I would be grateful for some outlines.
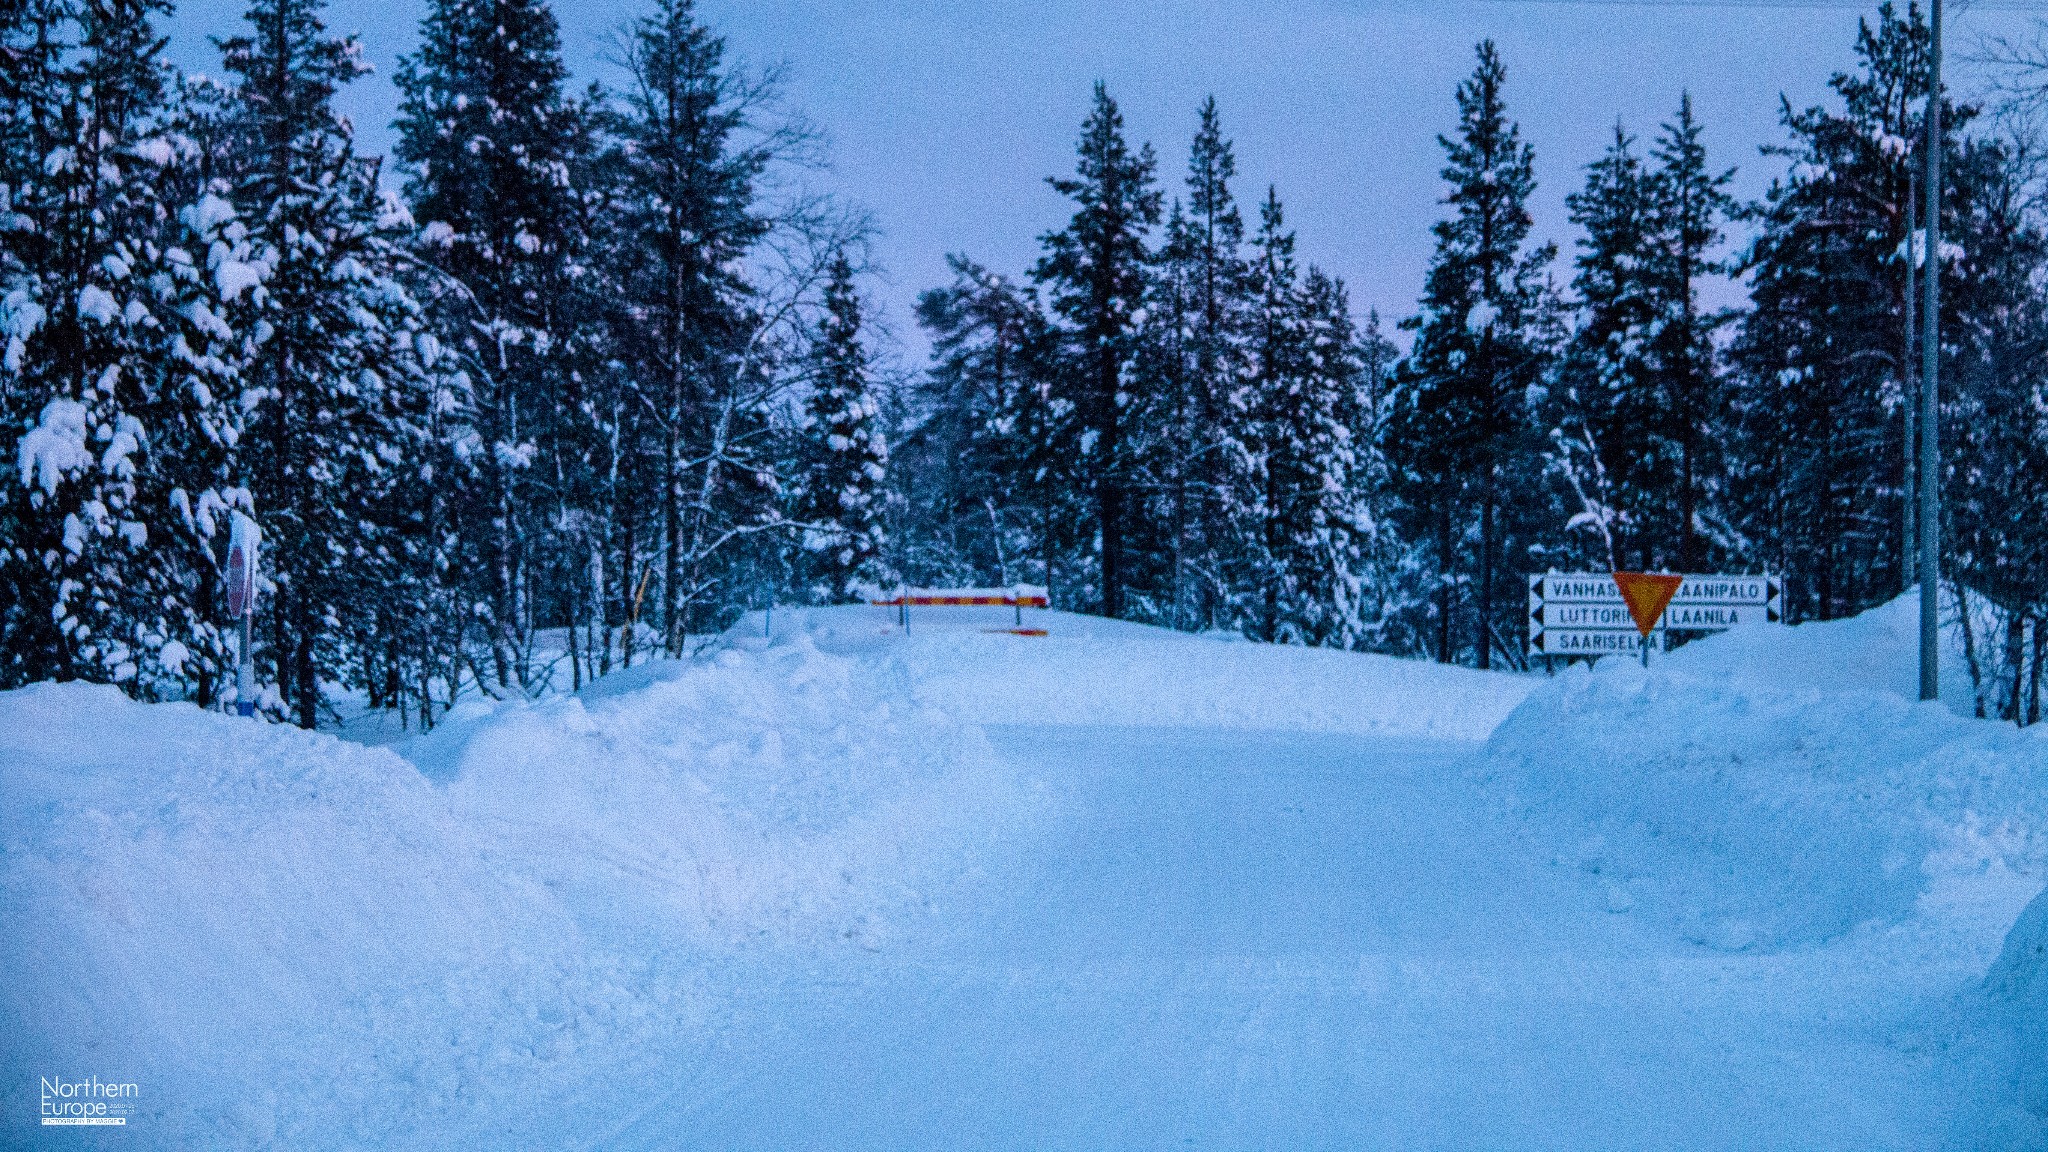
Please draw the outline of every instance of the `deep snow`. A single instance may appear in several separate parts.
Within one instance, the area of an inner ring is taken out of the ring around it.
[[[1641,670],[1623,662],[1546,679],[1195,638],[1053,612],[1026,613],[1048,636],[1012,636],[1009,609],[914,609],[907,637],[887,609],[782,610],[745,619],[705,657],[620,672],[575,698],[461,709],[432,734],[377,748],[67,684],[0,695],[0,1139],[25,1147],[473,1147],[1962,1148],[2048,1145],[2048,895],[2034,901],[2048,857],[2048,740],[1904,698],[1912,632],[1897,604],[1851,622],[1720,636]],[[37,1076],[135,1080],[139,1112],[129,1129],[37,1129]]]

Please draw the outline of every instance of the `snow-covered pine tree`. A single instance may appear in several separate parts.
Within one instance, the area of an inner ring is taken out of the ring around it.
[[[1083,124],[1075,177],[1049,179],[1055,189],[1076,202],[1076,212],[1066,227],[1042,237],[1043,254],[1034,268],[1033,277],[1047,288],[1051,307],[1065,322],[1066,366],[1061,374],[1070,391],[1080,432],[1077,438],[1079,474],[1092,507],[1099,578],[1094,607],[1104,615],[1118,617],[1123,609],[1127,491],[1130,481],[1129,445],[1125,443],[1128,373],[1135,355],[1148,278],[1148,232],[1160,219],[1161,195],[1154,183],[1155,161],[1149,144],[1132,152],[1124,137],[1122,114],[1102,83],[1096,84],[1090,117]]]
[[[1032,290],[959,255],[948,258],[955,277],[950,285],[920,294],[917,318],[932,340],[932,363],[918,387],[914,417],[891,456],[890,479],[910,518],[897,534],[895,554],[906,578],[917,582],[1006,587],[1029,579],[1056,585],[1058,532],[1067,518],[1057,510],[1066,488],[1060,447],[1052,433],[1068,424],[1051,389],[1051,329]]]
[[[1642,559],[1645,569],[1655,562],[1684,571],[1712,570],[1736,543],[1724,508],[1725,420],[1728,398],[1719,349],[1721,331],[1733,317],[1728,311],[1703,307],[1700,297],[1703,280],[1728,269],[1714,255],[1724,224],[1738,208],[1726,189],[1735,175],[1732,169],[1716,172],[1710,168],[1689,91],[1682,94],[1677,115],[1661,126],[1648,183],[1652,228],[1644,256],[1653,314],[1648,347],[1663,413],[1657,425],[1671,469],[1663,479],[1665,516],[1654,528],[1661,557]]]
[[[891,579],[882,560],[887,539],[883,518],[888,456],[872,370],[862,340],[862,309],[850,261],[843,252],[833,261],[825,294],[825,311],[813,356],[812,390],[802,437],[803,471],[794,515],[803,528],[800,569],[807,574],[813,598],[829,604],[848,601],[863,587],[880,585]]]
[[[1359,502],[1360,445],[1354,429],[1369,428],[1369,413],[1360,407],[1360,349],[1343,283],[1311,265],[1298,291],[1303,341],[1294,384],[1261,404],[1269,510],[1268,556],[1283,594],[1273,615],[1272,640],[1349,648],[1365,636],[1364,587],[1369,520]]]
[[[1700,282],[1722,268],[1711,255],[1734,204],[1724,189],[1733,174],[1710,172],[1688,94],[1674,119],[1664,124],[1648,166],[1634,153],[1632,140],[1619,124],[1607,153],[1588,167],[1587,186],[1567,199],[1573,219],[1584,231],[1573,284],[1582,318],[1558,366],[1553,394],[1552,465],[1569,490],[1565,503],[1579,561],[1625,568],[1699,570],[1729,536],[1719,505],[1722,425],[1725,409],[1716,338],[1728,315],[1700,306]]]
[[[1362,569],[1360,588],[1362,631],[1356,646],[1406,656],[1428,651],[1434,586],[1428,570],[1427,549],[1399,532],[1396,492],[1385,447],[1400,356],[1398,348],[1384,335],[1378,310],[1372,310],[1356,340],[1354,390],[1344,409],[1354,454],[1349,501],[1359,520]]]
[[[645,410],[646,489],[633,494],[651,515],[641,530],[653,565],[648,615],[657,617],[669,655],[680,655],[695,613],[705,611],[721,582],[721,570],[753,528],[771,527],[776,511],[774,443],[768,417],[773,345],[763,339],[768,323],[743,263],[773,223],[757,203],[756,184],[782,144],[753,121],[767,90],[724,64],[724,44],[697,20],[691,0],[658,0],[653,14],[633,24],[626,60],[632,79],[622,111],[612,119],[621,191],[611,248],[612,275],[628,302],[615,344],[636,403]]]
[[[1618,123],[1606,152],[1587,167],[1586,185],[1566,198],[1571,220],[1582,230],[1572,286],[1580,314],[1578,324],[1560,358],[1552,391],[1551,465],[1569,490],[1568,553],[1573,560],[1600,568],[1657,568],[1646,527],[1664,521],[1657,479],[1669,463],[1662,458],[1656,378],[1649,347],[1659,309],[1646,271],[1654,224],[1650,180],[1626,130]]]
[[[1229,571],[1241,558],[1249,471],[1246,330],[1251,284],[1250,266],[1243,252],[1244,224],[1229,184],[1235,175],[1234,147],[1223,134],[1217,104],[1212,96],[1203,102],[1188,161],[1186,209],[1170,221],[1159,256],[1146,343],[1149,372],[1142,401],[1151,411],[1148,468],[1169,505],[1153,531],[1167,533],[1163,600],[1169,607],[1164,616],[1177,627],[1200,630],[1223,622],[1229,597]]]
[[[454,493],[451,523],[463,530],[467,555],[458,566],[489,651],[494,688],[531,687],[530,653],[536,621],[535,584],[552,557],[540,555],[557,509],[538,465],[556,456],[576,364],[579,318],[565,313],[577,297],[570,291],[583,239],[574,229],[583,219],[573,179],[589,153],[587,109],[563,95],[565,76],[555,19],[543,0],[435,0],[423,22],[418,50],[402,61],[396,77],[402,96],[395,153],[405,168],[407,197],[421,230],[422,251],[440,275],[421,280],[421,290],[464,369],[476,408],[478,482]]]
[[[388,650],[387,635],[419,636],[425,605],[403,559],[421,540],[403,538],[406,517],[395,505],[407,471],[421,468],[422,395],[432,387],[418,358],[425,317],[403,283],[404,242],[411,219],[378,190],[376,163],[355,155],[352,128],[332,107],[336,92],[368,69],[354,40],[328,36],[320,18],[324,0],[254,0],[244,15],[250,31],[221,43],[226,72],[236,79],[222,111],[223,166],[250,225],[250,243],[269,271],[263,319],[267,333],[249,367],[249,382],[263,400],[242,446],[245,474],[260,503],[268,573],[275,586],[259,629],[284,703],[302,727],[317,726],[325,681],[366,688],[377,702],[393,706],[413,696],[418,679],[403,669],[417,654]]]
[[[1404,323],[1417,333],[1394,403],[1386,443],[1412,532],[1433,540],[1438,576],[1437,656],[1446,663],[1456,656],[1452,620],[1459,587],[1469,582],[1475,611],[1471,647],[1479,667],[1490,667],[1495,631],[1520,627],[1519,578],[1501,560],[1525,553],[1538,499],[1541,441],[1526,397],[1547,368],[1552,320],[1544,269],[1555,254],[1551,245],[1530,246],[1528,199],[1534,187],[1533,149],[1523,142],[1503,103],[1505,70],[1491,40],[1478,44],[1476,71],[1458,88],[1459,131],[1439,140],[1447,153],[1448,217],[1432,226],[1437,241],[1418,317]],[[1470,537],[1477,551],[1468,563],[1463,553]]]
[[[1193,626],[1197,572],[1204,571],[1193,549],[1200,479],[1196,473],[1201,456],[1196,429],[1196,323],[1199,310],[1195,270],[1196,234],[1178,197],[1168,210],[1163,236],[1147,285],[1147,301],[1129,386],[1132,403],[1125,416],[1131,431],[1131,498],[1134,508],[1127,540],[1127,584],[1124,618],[1186,629]]]
[[[1233,624],[1266,642],[1280,639],[1282,603],[1294,601],[1288,552],[1294,524],[1289,507],[1303,445],[1291,442],[1304,383],[1308,336],[1294,255],[1295,235],[1285,229],[1283,209],[1272,187],[1260,208],[1260,229],[1252,242],[1250,269],[1251,302],[1246,321],[1250,365],[1245,382],[1250,470],[1237,502],[1246,510],[1244,542],[1231,564]]]
[[[54,1],[9,11],[9,47],[34,40],[9,99],[29,102],[10,107],[7,193],[5,354],[0,363],[10,481],[0,507],[5,532],[0,683],[75,677],[113,681],[144,697],[193,695],[206,703],[223,676],[230,650],[217,593],[217,543],[231,510],[249,510],[248,493],[236,485],[234,452],[245,414],[239,368],[249,352],[248,313],[260,295],[264,269],[251,261],[243,227],[196,161],[183,88],[163,60],[152,20],[163,6],[141,0]],[[23,12],[36,24],[24,34],[13,21]]]
[[[1895,595],[1900,586],[1901,492],[1898,341],[1884,337],[1901,329],[1902,278],[1897,260],[1905,240],[1909,170],[1925,107],[1929,29],[1916,4],[1901,14],[1889,2],[1880,6],[1876,23],[1859,22],[1858,67],[1829,80],[1839,105],[1782,112],[1791,141],[1770,150],[1792,164],[1752,211],[1761,231],[1747,260],[1751,304],[1731,349],[1738,369],[1730,500],[1750,563],[1787,574],[1786,609],[1791,616],[1828,619],[1854,613]],[[1957,140],[1976,110],[1947,104],[1943,114],[1949,211],[1970,197],[1956,182],[1970,175]],[[1942,332],[1956,333],[1970,295],[1952,277],[1970,266],[1966,259],[1944,270]],[[1943,219],[1944,235],[1957,236],[1960,222]]]
[[[1963,152],[1956,187],[1969,198],[1955,206],[1956,239],[1969,255],[1969,272],[1943,284],[1945,296],[1953,289],[1968,322],[1944,334],[1955,368],[1942,376],[1948,412],[1941,449],[1949,464],[1943,481],[1945,578],[1965,590],[1984,630],[1963,629],[1979,714],[2027,725],[2041,720],[2041,674],[2048,669],[2048,385],[2038,368],[2048,350],[2048,236],[2029,183],[2029,162],[1999,141],[1972,141]]]

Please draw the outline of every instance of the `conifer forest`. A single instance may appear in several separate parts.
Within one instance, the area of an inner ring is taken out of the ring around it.
[[[168,0],[7,0],[0,26],[0,688],[75,678],[216,708],[232,693],[237,655],[223,581],[230,523],[246,516],[264,537],[255,657],[267,715],[314,728],[344,691],[426,728],[462,698],[532,696],[696,647],[750,609],[852,601],[907,587],[1046,587],[1056,607],[1174,628],[1504,668],[1525,668],[1526,574],[1545,571],[1769,572],[1783,577],[1790,620],[1836,620],[1895,598],[1916,583],[1911,462],[1925,434],[1941,445],[1942,609],[1964,625],[1980,714],[2025,723],[2038,719],[2048,624],[2048,141],[2011,100],[1947,101],[1936,141],[1925,130],[1929,28],[1918,5],[1876,7],[1822,103],[1782,107],[1782,140],[1759,156],[1708,155],[1691,98],[1674,89],[1661,124],[1617,125],[1599,160],[1572,174],[1568,239],[1547,244],[1532,227],[1535,156],[1516,118],[1542,105],[1490,41],[1442,85],[1441,200],[1426,283],[1408,315],[1363,314],[1291,231],[1285,191],[1238,181],[1227,106],[1189,108],[1185,141],[1134,140],[1112,89],[1098,84],[1054,189],[1069,206],[1026,267],[989,267],[960,236],[949,281],[921,286],[915,363],[878,354],[866,216],[788,175],[827,160],[768,72],[740,66],[689,0],[640,0],[619,49],[625,83],[600,88],[570,75],[546,0],[436,0],[394,79],[403,97],[391,156],[366,155],[334,101],[366,69],[357,43],[325,27],[321,0],[252,0],[210,79],[180,72],[164,56]],[[1939,267],[1939,426],[1914,426],[1921,348],[1913,282]],[[1918,176],[1928,147],[1943,155],[1939,251],[1926,251]],[[1769,169],[1768,191],[1752,203],[1730,192],[1734,167]]]

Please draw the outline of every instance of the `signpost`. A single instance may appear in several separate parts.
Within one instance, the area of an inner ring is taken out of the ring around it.
[[[1658,625],[1673,597],[1683,583],[1683,577],[1675,575],[1615,572],[1613,578],[1641,637],[1646,641]],[[1648,666],[1649,647],[1646,642],[1641,648],[1641,657],[1644,668]]]
[[[1668,631],[1718,632],[1744,623],[1780,620],[1782,612],[1782,581],[1772,576],[1611,574],[1607,573],[1552,573],[1529,576],[1529,652],[1533,657],[1639,655],[1647,661],[1647,648],[1661,632],[1668,648]],[[1666,601],[1655,605],[1645,625],[1622,587],[1624,582],[1654,593],[1663,585],[1671,587]]]
[[[254,715],[256,707],[252,647],[252,634],[257,594],[257,576],[261,535],[260,527],[245,515],[236,512],[232,517],[228,559],[225,574],[229,617],[240,623],[236,696],[237,714],[247,717]]]

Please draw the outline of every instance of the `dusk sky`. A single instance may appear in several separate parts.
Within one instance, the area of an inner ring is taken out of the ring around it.
[[[1537,234],[1571,247],[1563,200],[1607,141],[1617,116],[1646,141],[1689,88],[1716,164],[1740,168],[1737,192],[1754,196],[1783,165],[1756,150],[1779,138],[1779,93],[1802,105],[1823,99],[1827,74],[1850,63],[1860,7],[1519,2],[1515,0],[1270,0],[1262,2],[880,0],[859,4],[804,0],[706,0],[699,9],[741,62],[787,66],[787,99],[825,132],[832,168],[815,180],[870,210],[879,229],[874,299],[913,360],[923,353],[909,312],[917,292],[945,280],[944,254],[961,250],[1003,271],[1028,269],[1039,234],[1063,221],[1069,209],[1043,178],[1072,170],[1074,139],[1098,77],[1122,104],[1131,136],[1154,143],[1169,192],[1178,192],[1199,102],[1215,94],[1239,157],[1238,195],[1250,224],[1268,183],[1277,185],[1305,258],[1345,277],[1360,315],[1376,307],[1389,322],[1411,310],[1426,268],[1441,190],[1439,134],[1454,125],[1453,87],[1470,71],[1475,40],[1494,37],[1509,68],[1509,103],[1538,157]],[[347,94],[346,106],[372,150],[389,147],[395,61],[413,45],[425,0],[336,0],[329,26],[359,32],[378,71]],[[580,79],[612,79],[611,42],[632,5],[565,0],[556,6],[570,63]],[[186,0],[172,27],[176,59],[197,71],[216,66],[206,38],[233,30],[241,0]],[[2021,10],[1966,8],[1950,22],[1951,66],[1965,92],[1974,83],[1968,57],[1985,36],[2025,34],[2035,18]]]

